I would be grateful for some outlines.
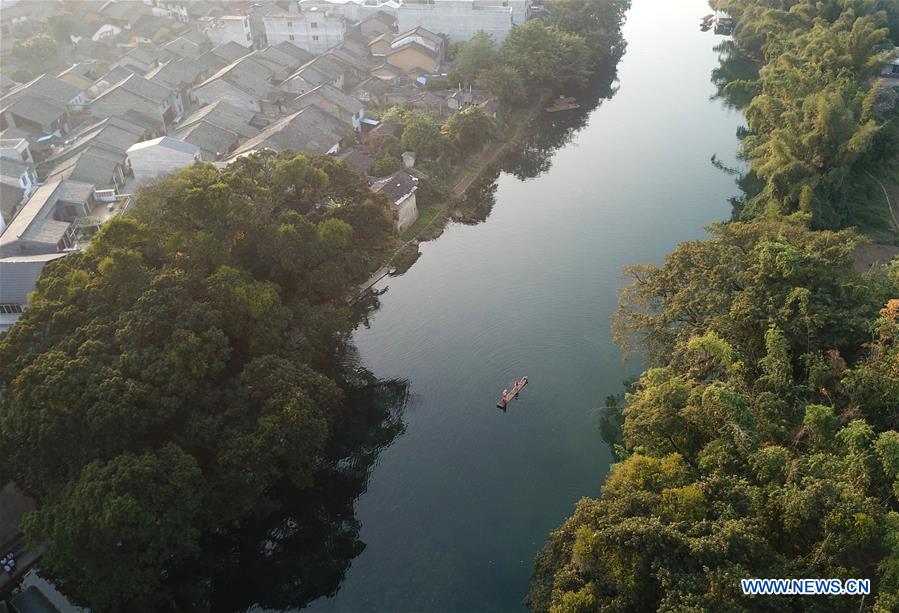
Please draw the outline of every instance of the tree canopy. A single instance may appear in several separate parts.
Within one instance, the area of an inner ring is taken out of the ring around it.
[[[882,141],[899,139],[899,131],[890,125],[891,115],[877,110],[875,103],[880,92],[875,79],[885,58],[884,49],[891,48],[890,33],[899,18],[899,6],[889,2],[847,0],[771,2],[760,0],[729,0],[724,5],[734,15],[737,25],[735,36],[742,48],[765,64],[756,81],[733,81],[728,88],[748,89],[754,96],[745,111],[749,127],[741,149],[750,162],[750,171],[762,181],[760,189],[748,197],[740,213],[743,218],[775,214],[787,215],[800,210],[811,214],[814,227],[844,227],[855,223],[858,196],[851,191],[855,179],[874,165],[885,162],[877,153],[886,146]]]
[[[28,310],[0,341],[0,441],[5,473],[39,501],[39,509],[27,518],[24,531],[31,542],[51,542],[41,564],[75,600],[97,611],[184,609],[181,568],[195,562],[211,536],[278,502],[279,490],[310,491],[326,450],[345,435],[344,394],[333,373],[352,320],[343,300],[354,284],[378,264],[377,251],[392,228],[381,197],[370,193],[361,178],[335,159],[267,153],[241,159],[222,172],[207,164],[187,168],[140,191],[132,213],[109,222],[85,251],[57,260],[46,267]]]
[[[528,604],[539,611],[648,610],[807,610],[811,603],[784,596],[746,598],[739,589],[741,577],[871,577],[876,594],[863,604],[887,612],[899,607],[899,404],[899,301],[881,297],[899,295],[899,263],[869,279],[848,269],[838,274],[833,267],[842,258],[832,251],[843,236],[781,226],[782,243],[770,242],[779,232],[770,222],[757,221],[747,224],[733,223],[708,243],[681,246],[661,269],[633,272],[646,320],[627,307],[621,315],[650,345],[668,348],[668,356],[652,351],[657,366],[645,371],[627,396],[625,406],[610,402],[603,433],[616,447],[620,462],[614,465],[598,499],[581,499],[572,517],[552,534],[536,562]],[[752,244],[743,256],[756,271],[743,280],[719,276],[724,269],[744,268],[718,250],[722,243],[741,252],[749,236]],[[696,268],[686,285],[706,274],[711,291],[679,289],[665,282],[686,273],[685,262]],[[815,600],[819,611],[859,611],[859,599],[837,597]],[[784,292],[786,277],[799,272],[798,260],[821,249],[834,263],[818,262],[787,282],[794,289]],[[821,308],[821,300],[844,312],[837,322]],[[829,283],[825,278],[835,272],[839,280]]]

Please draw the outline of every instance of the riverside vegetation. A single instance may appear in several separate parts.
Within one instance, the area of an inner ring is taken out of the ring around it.
[[[349,334],[364,314],[347,308],[345,298],[382,263],[394,242],[385,197],[370,192],[363,179],[331,157],[262,153],[242,158],[223,170],[200,164],[141,188],[130,214],[111,220],[85,250],[47,264],[27,311],[0,341],[0,482],[13,481],[36,500],[38,509],[26,517],[24,531],[31,546],[46,545],[40,568],[72,601],[98,611],[245,610],[253,605],[273,609],[300,608],[319,597],[334,595],[352,559],[363,549],[354,507],[380,450],[402,431],[402,417],[392,408],[402,404],[404,383],[376,380],[353,364]],[[518,28],[498,53],[528,59],[503,65],[503,94],[521,103],[525,91],[579,82],[623,49],[619,28],[627,0],[582,3],[565,0],[553,4],[555,18]],[[457,114],[440,127],[426,114],[397,108],[404,130],[397,144],[423,152],[418,168],[424,199],[440,195],[446,175],[439,157],[457,162],[495,136],[492,120],[475,108]],[[488,67],[471,68],[470,52],[460,49],[461,66],[476,80]]]
[[[490,35],[480,32],[467,41],[454,44],[451,49],[452,69],[446,78],[433,78],[427,88],[472,87],[498,99],[500,112],[495,120],[478,107],[470,107],[452,115],[444,121],[424,111],[398,106],[385,109],[380,113],[381,120],[398,125],[401,132],[398,137],[386,135],[371,142],[375,159],[372,171],[374,175],[385,175],[402,168],[401,152],[411,150],[417,154],[416,167],[410,171],[419,179],[419,201],[426,209],[424,217],[429,217],[435,206],[440,207],[453,198],[454,185],[489,144],[516,138],[522,126],[541,110],[541,101],[564,88],[583,89],[600,70],[609,69],[617,64],[626,47],[620,29],[631,0],[605,0],[590,2],[575,0],[556,0],[547,3],[548,14],[545,20],[532,20],[514,29],[499,47]],[[479,210],[471,210],[463,199],[455,208],[455,216],[465,222],[481,218]],[[405,235],[414,235],[419,223]]]
[[[899,42],[899,4],[874,0],[726,0],[721,4],[737,19],[736,44],[763,64],[757,80],[734,81],[724,88],[749,94],[742,148],[750,170],[740,181],[747,194],[736,202],[733,222],[712,225],[710,239],[682,243],[661,266],[639,265],[625,270],[633,282],[622,291],[614,329],[623,348],[642,348],[650,366],[623,396],[608,399],[600,430],[618,456],[598,499],[581,499],[572,517],[553,533],[537,558],[527,604],[537,611],[823,611],[899,611],[899,261],[861,273],[853,267],[853,250],[865,239],[853,229],[867,206],[854,188],[870,170],[897,175],[897,110],[878,107],[876,74],[889,49]],[[739,579],[751,577],[871,578],[873,594],[866,597],[742,596]]]
[[[346,402],[358,387],[368,385],[367,375],[340,366],[354,318],[343,302],[349,290],[379,265],[380,249],[392,234],[383,196],[371,194],[362,178],[333,158],[264,154],[249,156],[220,171],[208,164],[188,168],[140,191],[133,213],[110,221],[86,250],[48,264],[27,311],[0,341],[0,448],[3,482],[11,479],[37,500],[39,510],[26,516],[24,531],[31,544],[48,543],[40,566],[74,601],[98,611],[215,610],[214,587],[228,577],[252,574],[256,565],[265,568],[264,594],[238,594],[224,606],[237,609],[259,602],[271,606],[301,606],[310,599],[334,591],[349,561],[360,549],[352,508],[376,449],[399,431],[394,418]]]

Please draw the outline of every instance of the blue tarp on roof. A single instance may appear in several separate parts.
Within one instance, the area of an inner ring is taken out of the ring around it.
[[[363,117],[360,121],[364,124],[375,126],[380,124],[380,121],[371,118],[365,117]]]

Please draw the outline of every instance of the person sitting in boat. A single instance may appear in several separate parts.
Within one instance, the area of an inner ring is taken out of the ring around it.
[[[504,402],[506,402],[508,398],[508,391],[507,389],[503,389],[501,399]]]

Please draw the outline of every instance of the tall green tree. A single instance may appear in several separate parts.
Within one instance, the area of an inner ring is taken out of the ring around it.
[[[449,77],[451,86],[461,85],[465,86],[475,83],[480,75],[496,64],[499,58],[497,46],[492,37],[484,32],[478,32],[469,40],[461,43],[452,67]]]
[[[27,313],[0,340],[0,446],[5,472],[40,503],[26,521],[26,536],[33,542],[51,543],[41,565],[78,601],[97,611],[202,609],[206,585],[191,570],[214,540],[263,508],[277,508],[282,491],[311,491],[324,459],[355,424],[344,415],[343,392],[334,376],[352,319],[344,304],[348,293],[380,262],[376,252],[391,232],[384,199],[369,192],[362,179],[334,160],[271,152],[244,158],[221,172],[210,165],[191,166],[142,190],[130,215],[110,221],[85,251],[62,258],[45,269]]]

